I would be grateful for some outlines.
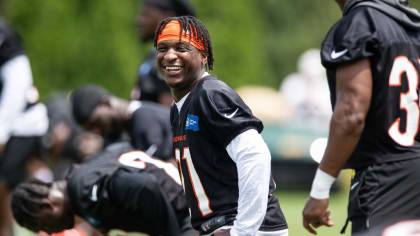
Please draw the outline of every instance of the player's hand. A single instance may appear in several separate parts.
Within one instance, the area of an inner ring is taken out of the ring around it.
[[[218,230],[214,232],[214,236],[230,236],[230,230]]]
[[[330,214],[331,212],[327,210],[329,203],[329,199],[317,199],[310,197],[309,197],[303,210],[303,225],[309,232],[313,234],[317,234],[317,233],[314,228],[318,228],[320,226],[324,225],[330,227],[334,225],[334,222],[331,221]]]

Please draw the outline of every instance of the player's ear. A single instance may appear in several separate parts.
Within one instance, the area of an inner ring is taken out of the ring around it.
[[[207,63],[207,55],[204,53],[202,53],[202,61],[201,63],[204,67]]]

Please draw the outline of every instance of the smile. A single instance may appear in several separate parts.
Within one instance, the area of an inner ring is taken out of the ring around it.
[[[181,70],[182,67],[180,66],[167,66],[164,68],[168,71],[176,71]]]

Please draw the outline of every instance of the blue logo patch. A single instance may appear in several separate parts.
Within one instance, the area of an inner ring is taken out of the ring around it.
[[[198,118],[199,120],[198,116],[193,115],[189,114],[187,114],[187,118],[185,128],[186,130],[199,131],[199,127]]]

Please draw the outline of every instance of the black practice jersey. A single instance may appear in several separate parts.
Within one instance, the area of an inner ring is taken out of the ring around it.
[[[69,196],[75,213],[83,218],[94,226],[105,231],[112,229],[121,229],[127,231],[145,232],[154,235],[177,235],[178,226],[188,215],[188,210],[177,169],[171,164],[153,158],[140,151],[135,151],[127,144],[116,144],[110,146],[102,153],[88,160],[70,173],[67,179]]]
[[[341,20],[333,26],[322,45],[322,63],[327,69],[328,80],[333,108],[336,100],[336,69],[339,65],[365,58],[369,59],[371,66],[373,81],[373,88],[371,102],[364,129],[356,148],[346,165],[347,168],[361,168],[373,163],[400,160],[420,157],[419,117],[420,113],[418,101],[419,72],[420,68],[420,31],[406,27],[390,14],[385,11],[391,7],[384,3],[379,5],[369,2],[373,6],[357,5],[347,11]]]
[[[0,18],[0,66],[2,66],[5,62],[14,57],[18,55],[20,55],[24,53],[21,45],[21,39],[17,32],[12,29],[4,20]]]
[[[194,228],[198,229],[203,222],[215,216],[230,215],[236,215],[238,203],[238,178],[236,165],[227,153],[226,148],[233,138],[246,130],[255,129],[260,133],[264,127],[261,121],[253,116],[252,112],[242,100],[237,93],[224,83],[213,76],[207,76],[199,81],[190,92],[183,105],[180,114],[175,104],[171,108],[171,121],[174,137],[175,156],[180,169],[185,190],[191,213],[191,220]],[[277,229],[287,227],[276,197],[270,194],[266,218],[260,229]],[[270,185],[270,193],[274,191],[274,181]]]
[[[170,124],[170,113],[168,109],[159,104],[150,102],[142,102],[140,107],[134,112],[130,121],[129,122],[129,132],[132,145],[136,148],[144,151],[149,150],[148,153],[162,160],[168,160],[173,157],[172,146],[172,132]]]

